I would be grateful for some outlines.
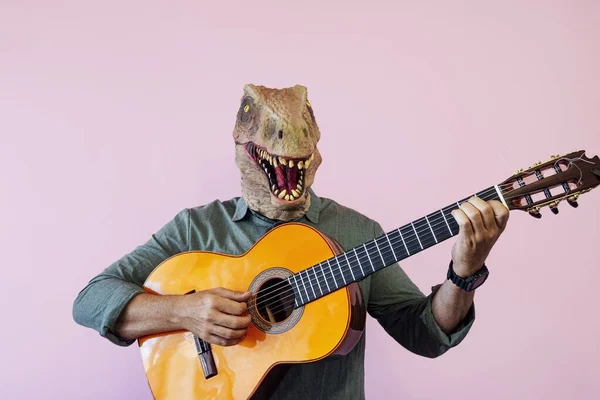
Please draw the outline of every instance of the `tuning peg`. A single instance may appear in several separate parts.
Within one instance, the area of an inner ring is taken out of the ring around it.
[[[542,216],[539,210],[531,210],[530,209],[529,214],[535,218],[540,219]]]
[[[577,197],[578,199],[579,194],[576,194],[572,196],[568,198],[567,197],[567,201],[572,207],[577,208],[578,206]]]
[[[524,169],[520,169],[518,170],[515,172],[514,172],[513,176],[519,175],[520,173],[524,172]]]
[[[555,215],[559,213],[558,204],[556,203],[549,206],[550,209]]]
[[[558,155],[553,155],[551,156],[551,160],[554,160],[560,158],[561,156],[557,154]]]

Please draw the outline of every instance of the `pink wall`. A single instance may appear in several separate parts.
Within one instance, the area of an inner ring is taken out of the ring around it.
[[[466,2],[330,1],[262,1],[210,2],[102,1],[5,1],[0,2],[0,198],[2,258],[1,398],[9,399],[141,399],[150,398],[136,347],[118,348],[71,320],[71,302],[90,277],[141,242],[182,208],[239,195],[239,176],[233,161],[232,128],[243,84],[250,82],[273,86],[306,84],[321,127],[323,162],[314,190],[378,219],[389,230],[467,194],[503,180],[515,170],[554,154],[587,148],[589,156],[600,153],[600,50],[600,3],[593,1]],[[539,222],[522,213],[513,213],[509,228],[490,257],[491,277],[477,295],[478,319],[466,342],[444,356],[431,361],[407,353],[370,320],[366,368],[369,399],[600,399],[598,292],[600,273],[597,259],[600,190],[582,197],[578,210],[564,205],[557,217],[547,211]],[[405,269],[423,290],[444,279],[451,241],[404,262]]]

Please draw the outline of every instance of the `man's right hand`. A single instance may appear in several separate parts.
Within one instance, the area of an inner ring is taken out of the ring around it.
[[[182,324],[185,329],[195,334],[200,338],[212,344],[223,346],[232,346],[242,341],[252,318],[246,314],[247,306],[246,301],[251,297],[251,292],[241,293],[222,288],[216,288],[182,296],[178,311],[182,317]]]

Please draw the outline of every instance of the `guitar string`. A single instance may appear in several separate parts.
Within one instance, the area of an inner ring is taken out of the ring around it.
[[[313,284],[316,280],[316,282],[320,282],[323,280],[318,277],[316,277],[316,275],[313,271],[313,275],[315,275],[315,279],[311,278],[309,274],[308,275],[308,270],[310,270],[318,266],[322,269],[322,264],[326,262],[329,264],[331,264],[327,261],[335,259],[339,266],[339,262],[337,260],[337,256],[335,256],[330,259],[322,262],[312,267],[310,267],[294,275],[298,275],[302,272],[307,271],[306,273],[309,279],[308,280],[308,284],[310,285],[311,291],[314,291],[314,286]],[[435,217],[428,221],[432,231],[434,230],[433,227],[437,228],[446,224],[452,223],[456,223],[456,222],[453,218],[451,219],[445,219],[443,215],[440,219],[440,217]],[[257,295],[263,291],[262,289],[261,291],[257,292],[255,296],[251,297],[251,298],[249,302],[249,306],[253,306],[255,305],[257,306],[262,303],[272,298],[277,296],[277,294],[275,294],[275,296],[268,297],[270,298],[262,299],[257,304],[255,299],[259,296]],[[420,240],[420,239],[417,235],[413,235],[412,232],[408,231],[410,232],[406,236],[412,235],[412,239],[402,241],[404,245],[406,248],[409,244],[413,244]],[[282,281],[282,282],[267,289],[264,289],[264,291],[268,291],[273,292],[278,286],[282,290],[286,289],[287,287],[285,285],[287,280],[288,281],[289,281],[289,277],[286,281]],[[491,194],[497,194],[495,190],[495,187],[491,187],[481,192],[481,196],[478,196],[481,198],[486,197]],[[331,274],[331,276],[336,284],[337,287],[337,283],[336,276],[337,274],[339,278],[342,274],[340,271],[339,276],[336,269],[336,271],[335,275]],[[524,196],[525,195],[520,195],[518,196],[502,196],[505,200],[519,197],[523,198]],[[308,296],[302,295],[301,290],[298,284],[296,283],[297,288],[299,292],[301,299],[304,297],[310,298],[310,296]],[[392,239],[391,242],[394,242],[393,246],[397,245],[403,240]],[[328,284],[329,283],[329,279],[326,274],[324,270],[323,272],[322,277],[326,279]],[[304,288],[305,286],[305,291],[307,292],[305,281],[300,277],[301,282],[303,286]],[[444,211],[448,211],[449,206],[446,207],[439,210],[442,214]],[[391,250],[385,250],[387,256],[388,254],[389,256],[390,252],[394,252],[390,249]],[[512,185],[515,183],[507,183],[503,185]],[[495,196],[490,197],[492,198],[483,199],[487,201],[491,199]],[[350,249],[345,253],[349,253],[354,249]],[[370,244],[375,241],[375,239],[368,242]],[[394,231],[392,231],[392,233],[401,229],[399,228]],[[291,281],[287,283],[291,286],[292,285]],[[420,218],[424,220],[425,217]],[[435,235],[433,235],[434,237],[434,242],[435,240]],[[407,254],[411,254],[408,251],[407,252]],[[444,222],[443,223],[440,221],[444,220]],[[388,237],[388,234],[384,235]],[[332,270],[331,266],[329,270]],[[322,292],[322,290],[320,287],[320,291]],[[254,302],[250,301],[254,299]],[[453,209],[451,210],[455,209],[457,208],[451,208]],[[427,232],[427,229],[424,230]],[[439,212],[435,212],[433,213],[437,213]],[[272,294],[274,293],[270,293],[268,294]],[[354,272],[353,269],[352,272]],[[401,235],[402,237],[402,232]],[[378,242],[377,245],[379,244]]]
[[[279,295],[269,297],[271,301],[264,307],[268,307],[275,304],[275,307],[269,309],[272,313],[276,313],[295,304],[296,296],[291,285],[287,287],[287,291],[279,290]],[[343,274],[338,273],[336,268],[334,275],[328,277],[324,273],[324,277],[327,282],[330,282],[332,277],[335,284],[335,288],[325,293],[322,290],[320,295],[315,287],[312,283],[316,281],[311,277],[309,282],[310,288],[307,287],[306,291],[314,291],[314,295],[312,299],[308,297],[308,301],[304,302],[303,305],[311,302],[317,299],[342,288],[350,284],[350,283],[338,286],[339,277]],[[366,264],[371,261],[364,251],[352,259],[349,258],[349,262],[345,264],[345,272],[349,269],[359,276],[362,273],[361,264]],[[436,243],[435,240],[422,241],[424,249]],[[381,250],[383,256],[384,255],[388,256],[393,252],[390,250]],[[271,300],[275,297],[281,297],[277,300]],[[257,306],[263,303],[264,301],[257,303]],[[302,299],[307,296],[301,295]],[[379,267],[378,271],[384,269]],[[361,278],[352,281],[359,281]],[[369,274],[364,274],[363,278]],[[278,301],[283,304],[277,304]],[[301,290],[298,286],[297,286],[299,291]],[[284,298],[280,296],[285,295]]]
[[[345,277],[348,271],[348,266],[353,277],[355,276],[354,271],[359,277],[366,276],[362,267],[365,264],[368,271],[368,265],[371,264],[371,268],[374,269],[370,252],[376,259],[378,253],[380,254],[383,262],[385,264],[385,258],[389,257],[393,255],[393,259],[397,259],[392,248],[386,249],[387,245],[393,243],[394,248],[401,243],[406,247],[405,251],[407,255],[411,255],[410,246],[419,241],[419,246],[425,243],[424,249],[437,242],[435,234],[430,237],[434,240],[425,241],[425,239],[421,242],[417,235],[413,235],[409,230],[405,237],[408,238],[403,241],[401,236],[400,240],[392,238],[390,243],[386,243],[386,239],[382,241],[384,242],[379,249],[379,241],[383,239],[384,235],[368,242],[369,246],[375,244],[378,249],[376,254],[373,248],[369,250],[368,248],[365,250],[359,248],[360,256],[357,251],[354,257],[351,253],[353,249],[348,250],[345,254],[351,254],[348,258],[348,263],[344,263],[344,272],[341,271],[341,265],[336,257],[329,259],[300,272],[304,272],[309,280],[305,281],[300,274],[299,276],[300,284],[295,282],[298,293],[301,301],[304,301],[305,296],[309,301],[311,296],[307,293],[312,290],[314,298],[316,298],[318,292],[322,292],[319,297],[325,295],[325,294],[320,284],[322,282],[324,287],[327,283],[328,293],[330,292],[329,283],[332,278],[333,280],[335,290],[339,289],[338,281],[341,276],[345,283]],[[279,285],[279,290],[273,290],[277,288],[274,286],[268,289],[272,293],[267,293],[266,295],[272,294],[270,297],[263,298],[257,302],[250,303],[250,306],[262,304],[280,295],[282,291],[287,290],[288,294],[293,283],[287,278],[287,282],[290,286],[281,286],[285,285],[286,281],[282,281]],[[330,271],[329,277],[326,273],[327,267],[323,268],[323,264],[325,264],[326,262],[329,267]],[[335,259],[338,266],[334,271],[331,260]],[[319,267],[323,270],[317,275],[315,272],[317,267]],[[311,277],[309,271],[313,271],[314,278]],[[451,220],[452,225],[457,225],[455,221]],[[451,237],[455,235],[450,229]],[[421,251],[417,248],[413,253]],[[438,227],[442,224],[434,225],[434,226]],[[358,268],[354,264],[358,262]],[[304,288],[304,294],[302,294],[302,288]],[[459,226],[455,226],[455,231]],[[363,247],[367,246],[366,242]],[[389,236],[385,238],[389,240]],[[422,227],[427,231],[427,228]],[[450,227],[448,223],[447,228]],[[314,284],[316,280],[317,285]]]
[[[401,236],[400,240],[396,239],[391,239],[392,245],[395,246],[401,243],[406,243],[406,246],[414,244],[420,241],[419,237],[411,232],[409,232],[406,236],[403,241]],[[434,226],[436,228],[446,225],[446,221],[457,223],[454,219],[448,219],[443,217],[436,217],[429,220],[429,225],[431,225],[433,231]],[[263,291],[269,291],[271,292],[278,287],[284,286],[286,282],[285,280],[271,287],[262,290],[256,293],[256,296]],[[489,192],[495,192],[495,188],[491,188],[482,192],[481,195],[482,199],[492,194],[492,197],[484,200],[488,200],[492,198],[494,193]],[[308,274],[308,272],[305,272],[309,278],[308,282],[313,288],[313,283],[320,280],[318,278],[316,279],[311,278]],[[335,259],[337,263],[337,255],[329,259],[322,262],[312,267],[321,266],[322,268],[322,264],[330,260]],[[444,212],[450,210],[446,210],[452,206],[448,206],[438,211]],[[249,302],[248,306],[259,305],[260,303],[255,303]],[[301,272],[308,271],[311,267],[308,268],[296,274],[300,274]],[[393,250],[389,249],[386,254],[389,255]],[[269,298],[267,299],[261,299],[261,302],[267,301]],[[402,227],[390,232],[392,233],[402,228]],[[353,249],[347,251],[344,253],[350,253]],[[301,283],[304,283],[302,278],[300,276]],[[369,243],[374,242],[373,238]],[[301,294],[300,294],[301,297],[307,297]],[[339,272],[339,277],[343,276]],[[333,276],[334,280],[335,282],[335,276]],[[298,284],[298,291],[300,288]],[[424,217],[420,218],[424,220]],[[285,287],[281,288],[285,290]],[[452,208],[453,210],[457,208]],[[322,274],[325,276],[325,273]],[[291,281],[289,284],[291,285]]]
[[[289,278],[273,286],[258,292],[253,296],[252,296],[250,300],[254,299],[254,302],[248,301],[248,307],[261,304],[270,299],[277,296],[274,292],[275,289],[279,287],[282,291],[288,287],[284,285]],[[400,244],[405,242],[407,247],[421,240],[419,237],[411,232],[407,236],[402,242],[402,238],[391,239],[392,247]],[[443,217],[436,217],[429,220],[429,224],[434,231],[433,227],[438,228],[446,224],[447,220],[449,222],[457,223],[454,219],[448,219]],[[328,262],[328,265],[330,260],[336,259],[337,263],[337,256],[333,257],[305,270],[301,271],[306,273],[309,279],[307,283],[311,286],[311,291],[313,291],[314,287],[313,283],[322,281],[318,278],[311,278],[307,271],[310,269],[319,266],[322,268],[322,264]],[[495,188],[492,187],[484,191],[480,194],[480,198],[486,201],[490,199],[494,197],[493,195],[495,192]],[[259,293],[264,291],[268,291],[267,295],[271,294],[271,295],[275,294],[276,295],[265,299],[260,299],[256,304],[256,299]],[[329,267],[333,274],[331,276],[337,284],[336,276],[338,278],[342,276],[342,272],[337,272],[338,267],[335,273],[333,273],[333,268]],[[447,209],[452,206],[448,206],[438,211],[443,213],[450,210]],[[391,248],[388,250],[383,250],[387,256],[391,254],[389,253],[393,253]],[[305,281],[300,276],[299,278],[304,287],[306,287]],[[326,274],[323,270],[323,274],[322,276],[326,279],[328,279]],[[376,240],[375,239],[369,241],[369,245]],[[296,284],[298,290],[300,291],[300,285]],[[353,249],[347,251],[344,253],[350,253]],[[365,260],[370,256],[364,257],[363,255],[363,260]],[[308,296],[300,294],[301,298]],[[491,194],[493,194],[491,198],[486,198]],[[431,243],[435,243],[435,236],[434,239]],[[408,250],[406,254],[410,254]],[[292,282],[289,282],[290,287]],[[400,228],[396,229],[397,232]],[[351,272],[354,272],[353,268]],[[457,208],[452,208],[453,210]],[[453,237],[455,235],[452,233]],[[430,245],[428,243],[426,246]],[[425,217],[420,218],[424,219]]]
[[[318,278],[313,280],[307,272],[309,279],[308,284],[310,284],[310,288],[314,296],[312,300],[309,296],[302,295],[298,284],[296,284],[297,288],[300,293],[300,295],[302,302],[305,296],[309,300],[303,304],[306,304],[348,285],[338,286],[336,277],[342,276],[341,271],[338,275],[337,269],[335,275],[331,273],[331,278],[333,278],[333,283],[335,283],[335,289],[331,290],[326,293],[320,290],[321,294],[318,296],[313,282],[320,279]],[[352,274],[356,270],[356,275],[363,271],[361,265],[367,265],[367,259],[370,264],[371,260],[368,251],[361,249],[361,254],[357,257],[356,255],[352,261],[349,256],[349,262],[345,264],[345,269],[350,269]],[[270,310],[274,313],[281,311],[281,310],[291,306],[296,300],[296,296],[291,285],[287,289],[287,293],[292,293],[278,300],[283,304],[275,307]],[[430,240],[421,242],[423,245],[423,249],[428,248],[428,247],[437,243],[434,236],[434,241]],[[385,265],[385,261],[383,255],[389,256],[392,251],[390,247],[390,250],[380,250],[382,256],[380,257]],[[323,270],[323,277],[328,283],[331,280]],[[301,279],[306,291],[308,292],[305,282]],[[267,306],[275,303],[275,301],[271,301]],[[372,242],[382,238],[381,237],[371,241]],[[345,253],[349,253],[354,249],[351,249]],[[396,241],[396,245],[400,243],[400,241]],[[314,266],[307,269],[307,270],[316,267]],[[380,266],[378,270],[384,269]],[[278,295],[269,297],[271,299]],[[412,254],[407,251],[406,254]],[[412,239],[412,243],[416,242]],[[378,253],[372,253],[376,255]],[[366,278],[366,275],[362,276]],[[352,281],[358,281],[357,279]],[[262,303],[261,301],[257,305]],[[422,250],[417,250],[418,252]],[[321,263],[317,265],[323,264]]]
[[[338,274],[336,269],[336,273],[331,275],[335,284],[335,290],[330,290],[325,294],[319,285],[320,296],[315,293],[317,293],[315,287],[312,283],[316,280],[319,281],[314,272],[313,273],[316,279],[314,281],[307,272],[307,275],[309,279],[308,284],[310,284],[310,288],[314,296],[312,300],[311,300],[309,295],[305,296],[301,294],[301,290],[298,284],[296,282],[296,286],[299,292],[301,300],[304,301],[304,297],[306,297],[308,301],[303,304],[306,304],[315,300],[319,297],[323,297],[323,296],[339,289],[347,285],[338,286],[336,276],[337,275],[338,279],[342,274],[341,272]],[[364,263],[366,266],[366,259],[369,259],[369,264],[371,261],[369,254],[361,249],[361,255],[357,257],[355,256],[353,261],[349,261],[345,267],[346,271],[349,268],[352,274],[357,267],[357,264],[362,273],[361,265]],[[288,289],[286,293],[290,293],[290,288],[292,293],[287,296],[280,299],[283,304],[278,307],[276,307],[271,310],[273,312],[277,312],[284,308],[289,307],[296,301],[296,297],[290,282],[290,286],[286,288]],[[382,255],[382,260],[385,265],[385,261],[383,258],[383,254],[389,256],[392,251],[390,247],[390,250],[383,250]],[[436,243],[435,236],[433,241],[430,240],[426,242],[424,248],[428,247]],[[331,280],[323,270],[323,278],[328,282]],[[301,279],[303,286],[305,289],[306,293],[308,293],[307,285],[303,279]],[[258,304],[264,303],[267,299],[265,299],[260,302]],[[279,296],[271,296],[269,299],[271,299]],[[358,269],[355,273],[359,274]],[[348,254],[352,249],[347,252]],[[334,271],[330,268],[331,272]],[[378,253],[372,253],[376,255]],[[320,281],[324,281],[321,278]],[[286,303],[285,300],[289,300]],[[274,302],[268,303],[273,304]],[[412,242],[414,243],[414,239]]]
[[[270,301],[265,307],[276,305],[269,311],[276,313],[295,304],[296,296],[291,285],[290,285],[285,292],[280,290],[278,295],[269,298],[280,297],[278,300]],[[326,293],[321,293],[320,296],[312,283],[316,280],[312,279],[309,281],[310,287],[309,289],[307,285],[307,291],[314,291],[314,295],[312,299],[308,297],[308,301],[304,302],[303,305],[311,302],[317,299],[342,288],[350,284],[350,283],[338,286],[336,276],[339,278],[342,274],[337,272],[336,270],[335,275],[331,275],[335,284],[335,288]],[[362,270],[360,268],[362,263],[366,264],[368,258],[365,252],[352,259],[349,258],[349,262],[345,264],[345,272],[349,269],[360,276]],[[435,240],[431,240],[422,242],[424,249],[435,243]],[[392,250],[382,250],[382,254],[389,255]],[[325,275],[325,278],[329,283],[330,279]],[[301,294],[302,298],[307,297]],[[263,303],[259,302],[256,306]],[[281,304],[277,304],[279,300]],[[382,269],[381,267],[378,271]]]
[[[326,260],[316,265],[308,268],[294,275],[298,275],[302,272],[305,272],[308,278],[308,283],[313,294],[315,298],[325,296],[322,289],[319,285],[319,291],[321,292],[321,296],[316,296],[315,286],[312,284],[315,282],[323,282],[323,277],[329,284],[329,279],[325,271],[322,266],[323,263],[327,262],[330,268],[331,276],[332,277],[336,287],[333,291],[338,290],[340,288],[344,286],[337,286],[337,279],[343,275],[343,271],[338,274],[337,269],[335,273],[331,267],[329,260]],[[280,283],[265,290],[271,292],[266,294],[271,294],[272,296],[265,299],[262,299],[257,303],[258,294],[263,291],[262,290],[256,293],[250,300],[254,300],[254,302],[249,301],[248,307],[253,306],[257,306],[280,295],[274,294],[273,291],[279,286],[280,288],[279,293],[284,290],[292,291],[292,294],[286,297],[293,297],[294,301],[296,297],[293,291],[292,285],[288,277],[288,279]],[[479,197],[486,201],[492,199],[496,193],[496,187],[490,187],[480,193]],[[419,241],[421,246],[424,243],[420,241],[420,238],[415,234],[412,239],[404,241],[396,239],[394,244],[391,246],[394,246],[398,244],[402,241],[406,249],[407,255],[411,255],[408,251],[408,244],[413,244],[417,241]],[[438,227],[448,223],[444,217],[436,217],[428,220],[433,232],[433,227]],[[368,259],[371,264],[370,256],[367,250],[364,254],[359,257],[354,256],[355,262],[358,261],[358,268],[363,272],[361,266],[363,262]],[[296,282],[296,287],[299,293],[301,300],[305,297],[310,301],[310,295],[307,296],[301,294],[301,290],[300,285]],[[317,266],[321,267],[322,271],[322,278],[317,277],[314,271]],[[502,196],[505,201],[511,199],[521,197],[522,199],[525,195],[519,195],[517,196]],[[433,244],[437,243],[435,236],[432,232],[434,239],[433,241],[430,241],[423,246],[423,248],[428,247]],[[378,249],[383,257],[384,252],[388,257],[393,250],[391,247],[390,250],[382,250]],[[308,292],[307,285],[302,277],[300,276],[300,280],[307,294]],[[348,262],[348,266],[350,269],[352,276],[356,266],[352,266],[352,262]],[[500,186],[514,186],[514,182],[497,185]],[[315,279],[311,278],[308,272],[309,270],[313,270],[313,275],[315,275]],[[448,206],[439,210],[442,214],[451,206]],[[335,260],[338,264],[338,270],[340,266],[337,260],[337,256],[330,258]],[[381,237],[369,241],[369,245],[370,244],[381,238]],[[483,198],[490,195],[492,193],[492,198],[485,199]],[[451,219],[450,222],[456,223],[455,219]],[[349,253],[354,249],[351,249],[344,253]],[[290,286],[285,286],[287,280]],[[397,230],[402,235],[399,227]],[[330,290],[326,293],[331,293],[332,291]],[[425,220],[425,217],[420,218]],[[280,299],[280,301],[285,299],[286,298]],[[435,222],[432,225],[431,222]],[[452,236],[455,236],[452,232]],[[421,250],[417,250],[418,253]],[[444,220],[443,223],[440,221]],[[360,251],[363,252],[362,248]],[[387,234],[384,236],[388,236]]]

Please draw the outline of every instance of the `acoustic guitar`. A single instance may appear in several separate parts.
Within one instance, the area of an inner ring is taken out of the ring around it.
[[[347,354],[362,336],[366,314],[358,284],[360,280],[375,272],[442,242],[458,234],[459,228],[450,212],[470,196],[345,252],[335,241],[309,226],[297,223],[283,224],[269,231],[245,254],[237,256],[201,251],[184,252],[167,259],[152,272],[144,284],[144,291],[155,294],[186,294],[218,287],[241,292],[250,291],[254,294],[248,302],[248,311],[252,319],[244,340],[237,345],[223,347],[209,344],[188,331],[170,332],[143,337],[138,341],[149,386],[155,398],[173,400],[265,398],[285,371],[285,367],[297,363],[309,363],[328,357]],[[541,217],[540,209],[547,206],[555,215],[562,200],[577,208],[577,198],[600,184],[600,158],[587,158],[582,150],[562,156],[554,156],[549,160],[518,171],[503,182],[476,193],[480,199],[501,201],[509,210],[522,210],[537,218]]]

